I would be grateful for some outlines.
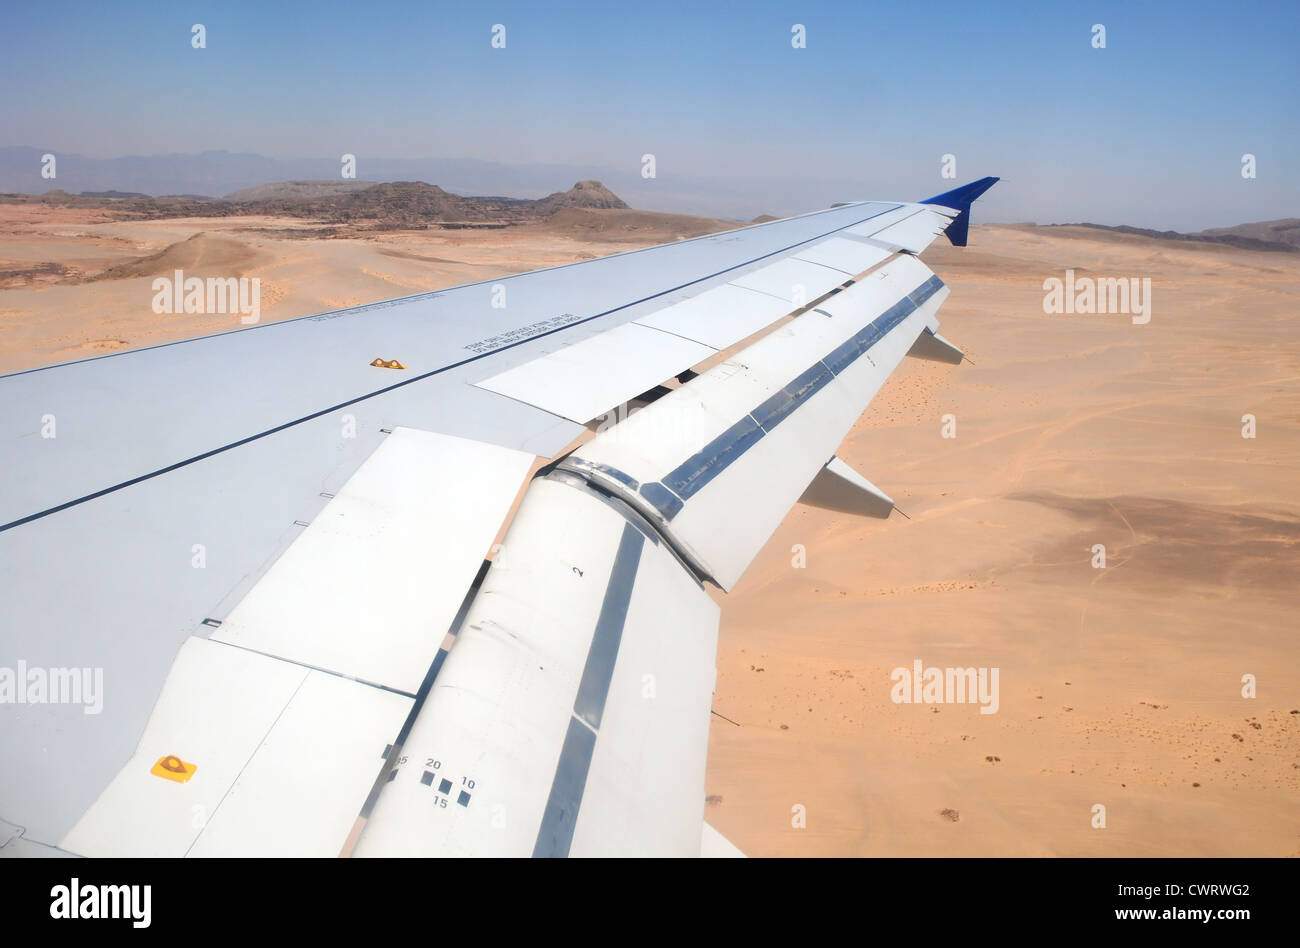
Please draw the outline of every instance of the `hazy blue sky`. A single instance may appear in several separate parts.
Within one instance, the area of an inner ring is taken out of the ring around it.
[[[503,162],[599,166],[635,173],[644,152],[656,155],[658,177],[635,191],[633,204],[707,210],[710,184],[725,185],[737,213],[797,213],[832,201],[880,197],[922,198],[987,173],[1005,177],[980,208],[984,219],[1086,220],[1189,229],[1300,214],[1300,3],[1147,3],[556,3],[521,4],[367,3],[7,3],[0,32],[0,145],[27,145],[100,157],[225,149],[285,158],[357,155],[362,179],[366,157],[475,157]],[[940,157],[957,157],[957,183],[939,179]],[[1241,156],[1257,155],[1258,179],[1242,180]],[[807,49],[791,48],[791,25],[806,25]],[[207,49],[190,47],[193,23],[206,25]],[[1091,47],[1091,27],[1106,25],[1106,49]],[[496,22],[506,25],[506,49],[489,45]]]

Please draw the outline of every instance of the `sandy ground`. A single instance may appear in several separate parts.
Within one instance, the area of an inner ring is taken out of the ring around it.
[[[925,258],[952,287],[940,330],[975,362],[957,367],[907,360],[846,441],[840,455],[888,492],[912,519],[867,522],[796,507],[725,604],[715,709],[739,725],[713,719],[708,820],[752,855],[1300,855],[1300,669],[1296,614],[1300,550],[1300,258],[1053,229],[983,227],[965,251],[935,244]],[[1042,281],[1070,266],[1082,275],[1152,277],[1151,323],[1134,326],[1128,316],[1044,315]],[[972,704],[894,704],[890,671],[918,659],[926,666],[999,668],[1000,708],[985,716]],[[1256,675],[1258,697],[1243,699],[1241,678]],[[956,438],[941,438],[941,416],[955,415]],[[1092,568],[1094,543],[1106,545],[1107,568]],[[1241,437],[1246,412],[1257,416],[1257,438]],[[806,546],[806,568],[792,567],[794,544]],[[1097,804],[1105,807],[1105,829],[1092,827]],[[805,829],[793,827],[795,806],[803,806]]]
[[[1296,330],[1300,257],[1178,244],[1074,229],[976,227],[969,249],[934,245],[924,258],[954,289],[941,314],[943,330],[975,363],[956,367],[907,360],[845,442],[841,455],[892,495],[911,520],[864,521],[797,506],[724,605],[715,710],[710,759],[708,820],[750,855],[1300,855],[1300,667],[1295,618],[1300,552],[1300,334]],[[325,239],[300,222],[241,218],[121,223],[81,211],[0,205],[0,372],[237,327],[237,316],[156,316],[150,308],[152,272],[262,277],[262,320],[280,319],[563,263],[688,235],[633,214],[602,230],[589,220],[488,231],[397,232]],[[1150,324],[1134,326],[1127,316],[1044,315],[1042,282],[1070,266],[1080,275],[1151,277],[1155,302]],[[894,704],[889,672],[919,659],[927,666],[998,668],[1000,709],[982,716],[974,704]],[[1242,698],[1242,675],[1257,676],[1258,698]],[[1245,413],[1257,416],[1258,437],[1240,436]],[[1092,545],[1105,544],[1108,566],[1094,569]],[[956,438],[940,437],[943,415],[955,416]],[[1106,828],[1094,828],[1096,805],[1105,807]],[[796,543],[805,549],[806,566],[794,566]]]

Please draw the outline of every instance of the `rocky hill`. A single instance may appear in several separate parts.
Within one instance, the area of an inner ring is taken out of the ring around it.
[[[630,207],[600,182],[593,180],[578,181],[568,192],[557,192],[535,202],[535,210],[545,217],[565,208],[624,209]]]
[[[1078,227],[1142,237],[1188,242],[1223,244],[1243,249],[1277,252],[1300,252],[1300,219],[1283,219],[1207,230],[1195,233],[1184,233],[1173,231],[1161,231],[1124,225],[1113,226],[1088,223],[1039,225],[1046,227]]]
[[[1261,241],[1272,244],[1281,243],[1300,250],[1300,218],[1287,218],[1276,220],[1248,223],[1226,228],[1216,228],[1203,231],[1198,235],[1217,239],[1232,237]]]
[[[330,224],[368,224],[377,229],[421,228],[429,225],[498,226],[546,219],[565,209],[626,210],[629,206],[597,180],[580,181],[572,189],[535,200],[494,197],[469,197],[451,193],[437,186],[418,181],[383,183],[345,181],[300,180],[274,183],[234,192],[219,200],[191,196],[155,197],[136,195],[71,194],[61,190],[52,190],[40,195],[0,194],[0,201],[19,203],[41,203],[107,209],[124,219],[151,219],[185,217],[269,216],[310,219]]]
[[[302,199],[306,200],[335,197],[339,195],[366,189],[375,186],[375,182],[369,181],[323,179],[310,179],[275,182],[235,191],[225,195],[223,200],[239,203],[272,200]]]

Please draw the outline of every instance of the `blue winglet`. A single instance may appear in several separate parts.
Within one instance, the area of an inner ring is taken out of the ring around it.
[[[951,223],[945,232],[953,245],[963,247],[967,245],[968,231],[970,219],[970,209],[973,202],[1000,180],[996,177],[986,177],[918,203],[938,205],[958,210],[959,214]]]

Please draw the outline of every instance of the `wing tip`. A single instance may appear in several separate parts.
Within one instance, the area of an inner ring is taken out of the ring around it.
[[[945,231],[952,245],[962,247],[967,246],[971,204],[1001,179],[994,176],[987,176],[957,188],[924,200],[918,203],[938,205],[951,208],[959,212]]]

